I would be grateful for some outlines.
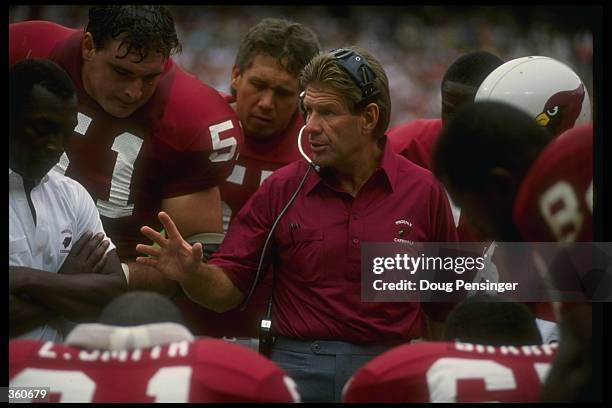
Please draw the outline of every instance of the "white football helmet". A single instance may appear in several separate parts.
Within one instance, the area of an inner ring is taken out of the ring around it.
[[[535,119],[539,125],[546,127],[553,135],[558,136],[564,131],[578,125],[592,122],[590,99],[585,85],[576,73],[566,65],[552,58],[541,56],[528,56],[509,61],[500,66],[485,78],[478,90],[475,97],[475,101],[491,100],[507,103],[525,111]]]

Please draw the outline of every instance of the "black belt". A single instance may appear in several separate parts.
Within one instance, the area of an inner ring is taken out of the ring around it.
[[[403,341],[395,342],[386,342],[383,344],[359,344],[341,341],[323,340],[298,340],[281,336],[277,336],[274,345],[274,349],[293,351],[304,353],[327,354],[333,355],[340,354],[367,355],[377,355],[399,345],[408,343]]]

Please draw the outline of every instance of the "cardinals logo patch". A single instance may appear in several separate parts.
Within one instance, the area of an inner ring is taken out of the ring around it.
[[[407,243],[412,244],[413,242],[407,239],[413,226],[411,222],[407,220],[402,219],[400,220],[396,220],[395,223],[397,230],[396,235],[393,240],[395,242]]]
[[[71,245],[73,237],[73,233],[72,230],[68,229],[63,229],[61,232],[62,238],[61,242],[60,253],[69,253],[71,249]]]

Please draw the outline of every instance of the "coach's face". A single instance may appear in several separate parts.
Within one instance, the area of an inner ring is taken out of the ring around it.
[[[70,138],[77,123],[77,100],[76,95],[66,99],[57,96],[37,83],[33,87],[28,101],[25,105],[15,116],[11,118],[10,129],[9,157],[11,168],[27,180],[38,182],[59,160]]]
[[[364,156],[364,151],[372,149],[376,145],[376,141],[372,135],[372,129],[376,122],[372,124],[365,114],[352,114],[349,110],[346,101],[331,88],[323,84],[312,84],[306,88],[303,104],[306,116],[306,126],[304,131],[308,138],[311,148],[313,161],[322,167],[332,167],[337,169],[354,168]]]
[[[86,33],[82,43],[83,66],[82,73],[83,84],[86,92],[93,99],[110,115],[120,118],[128,117],[149,100],[157,88],[166,60],[162,54],[150,51],[144,59],[137,53],[130,53],[126,55],[127,44],[122,42],[121,37],[110,41],[102,49],[96,49],[91,34]]]

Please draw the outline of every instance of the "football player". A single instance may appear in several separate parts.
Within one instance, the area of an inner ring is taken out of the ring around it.
[[[96,203],[106,231],[115,243],[131,288],[145,287],[169,294],[174,293],[177,284],[165,279],[153,269],[134,263],[140,225],[153,225],[161,228],[156,218],[157,211],[164,210],[173,215],[179,229],[192,242],[206,242],[207,250],[213,250],[223,237],[220,197],[217,185],[230,174],[242,136],[242,131],[236,115],[216,91],[181,69],[169,55],[181,49],[172,17],[164,6],[118,5],[89,8],[89,21],[86,29],[70,29],[48,21],[30,21],[12,24],[9,28],[9,63],[32,57],[51,59],[64,68],[76,84],[78,97],[78,123],[74,130],[74,136],[56,167],[57,171],[82,182]]]
[[[231,74],[231,96],[226,96],[226,100],[236,111],[244,132],[244,143],[231,176],[220,186],[224,208],[224,220],[226,231],[230,221],[261,183],[276,169],[300,158],[297,143],[298,132],[304,124],[303,116],[298,108],[298,96],[300,91],[298,75],[311,58],[319,52],[319,44],[316,34],[303,24],[282,19],[266,18],[249,29],[239,47]]]
[[[244,132],[244,141],[232,173],[220,186],[225,231],[229,223],[260,185],[274,170],[301,158],[297,145],[298,132],[304,124],[303,116],[298,107],[298,95],[300,91],[298,80],[299,73],[306,64],[320,50],[317,36],[307,27],[298,23],[281,19],[266,18],[249,29],[239,47],[231,74],[231,95],[225,95],[226,100],[236,111]],[[245,310],[235,310],[219,314],[202,307],[182,295],[176,299],[188,323],[188,327],[197,335],[222,336],[256,337],[260,319],[265,315],[265,307],[271,293],[272,277],[269,271],[264,275]],[[307,142],[305,148],[310,149]]]
[[[115,298],[103,311],[99,323],[82,324],[75,327],[63,344],[18,339],[9,343],[9,383],[11,387],[49,387],[46,402],[124,402],[300,402],[300,397],[293,381],[275,364],[247,348],[216,339],[197,339],[183,326],[180,312],[169,300],[153,292],[134,291]]]
[[[441,118],[431,119],[417,119],[390,129],[388,135],[394,150],[424,168],[431,169],[431,155],[434,144],[444,124],[448,122],[458,108],[468,102],[472,102],[481,83],[491,72],[504,63],[500,58],[486,51],[477,51],[460,56],[449,66],[442,79],[441,86]]]
[[[593,240],[592,222],[594,189],[593,184],[593,128],[592,123],[566,131],[552,142],[539,156],[522,182],[514,205],[513,219],[522,237],[527,241],[542,242],[551,241],[588,242]],[[565,302],[560,304],[561,326],[561,341],[559,353],[554,363],[549,376],[542,391],[542,398],[547,401],[592,400],[597,386],[593,373],[592,346],[592,306],[588,303],[571,303]]]
[[[426,169],[431,170],[431,157],[433,146],[444,124],[449,121],[456,109],[468,102],[472,102],[481,83],[489,74],[503,63],[501,59],[487,51],[477,51],[460,56],[449,66],[442,80],[441,87],[441,118],[431,119],[417,119],[390,129],[388,134],[393,150]],[[460,208],[452,204],[453,213],[458,230],[460,240],[466,242],[478,240],[466,222],[464,217],[460,217]]]
[[[434,152],[434,170],[461,204],[466,215],[488,235],[503,241],[571,241],[592,239],[593,188],[592,183],[592,126],[588,125],[570,130],[550,142],[554,135],[533,124],[533,118],[517,108],[496,102],[479,102],[463,109],[444,131]],[[559,353],[562,358],[551,375],[551,385],[545,388],[544,398],[567,400],[593,398],[589,390],[594,386],[591,371],[591,309],[589,304],[564,304],[561,313],[562,343],[566,349]],[[532,261],[532,254],[528,252],[520,263],[524,266]]]
[[[593,240],[592,231],[593,196],[593,127],[591,123],[569,130],[556,139],[539,155],[522,182],[515,201],[513,212],[513,219],[523,239],[527,241],[543,241],[589,242]]]
[[[434,149],[434,172],[446,187],[453,200],[461,207],[463,214],[481,237],[500,242],[512,242],[523,241],[512,220],[512,208],[519,184],[532,163],[542,150],[553,139],[552,135],[536,125],[525,112],[507,104],[487,101],[474,103],[460,108],[453,119],[445,126]],[[501,281],[506,281],[511,278],[523,286],[535,281],[524,273],[526,266],[522,259],[527,254],[511,252],[511,256],[503,250],[510,250],[508,246],[496,247],[490,259],[494,262]],[[522,248],[515,248],[518,252]]]
[[[540,389],[555,353],[556,345],[540,345],[541,338],[532,313],[522,304],[511,302],[493,302],[489,298],[484,304],[472,298],[461,303],[449,314],[443,342],[422,342],[403,345],[385,353],[366,364],[348,381],[344,389],[344,402],[393,402],[397,403],[416,402],[538,402]]]
[[[578,125],[583,125],[591,121],[591,107],[589,95],[585,85],[578,75],[564,63],[545,56],[529,56],[511,60],[498,67],[483,80],[475,96],[474,101],[497,101],[506,103],[524,111],[528,114],[540,125],[556,137],[566,130]],[[540,319],[538,323],[542,331],[548,333],[546,337],[551,341],[558,341],[558,328],[552,322],[556,321],[556,317],[549,303],[532,303],[533,310]],[[493,256],[501,258],[499,253]]]

